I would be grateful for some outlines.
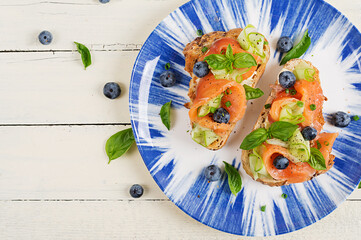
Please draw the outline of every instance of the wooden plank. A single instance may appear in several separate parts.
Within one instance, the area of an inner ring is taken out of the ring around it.
[[[0,239],[4,240],[21,239],[32,239],[36,240],[47,239],[85,239],[89,240],[110,239],[154,239],[158,240],[167,239],[226,239],[261,240],[302,240],[306,239],[311,240],[327,239],[332,240],[352,240],[359,239],[361,224],[359,214],[361,210],[361,202],[346,202],[338,209],[320,221],[308,227],[292,233],[280,236],[263,238],[264,237],[240,237],[218,231],[201,224],[188,216],[170,202],[152,202],[146,201],[116,202],[112,201],[102,202],[0,202]]]
[[[74,52],[14,53],[0,54],[0,77],[2,84],[0,91],[0,124],[67,123],[130,123],[128,104],[128,92],[132,68],[138,52],[130,52],[92,52],[93,64],[85,70],[81,62],[79,53]],[[117,100],[110,100],[103,95],[103,87],[105,83],[114,81],[119,83],[122,89],[122,95]]]

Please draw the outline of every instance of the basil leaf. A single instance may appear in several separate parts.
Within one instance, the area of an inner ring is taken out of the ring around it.
[[[225,172],[227,173],[228,179],[228,184],[230,189],[232,193],[236,196],[238,192],[242,189],[242,180],[240,175],[237,169],[230,164],[224,161],[223,161],[225,165]]]
[[[297,58],[303,55],[311,44],[311,39],[308,34],[308,29],[307,29],[304,34],[302,40],[287,53],[283,58],[280,63],[280,65],[281,65],[285,64],[288,61],[292,59]]]
[[[234,67],[237,68],[247,68],[258,65],[255,59],[251,54],[247,53],[236,53],[234,56],[235,60],[234,61]]]
[[[321,152],[316,148],[310,148],[311,152],[311,154],[310,158],[308,162],[310,166],[316,170],[325,170],[327,169],[326,165],[325,160]]]
[[[245,84],[243,86],[245,90],[246,98],[247,100],[254,99],[258,98],[264,95],[264,93],[261,89],[257,88],[253,88]]]
[[[85,69],[89,66],[91,65],[92,61],[91,62],[91,57],[90,52],[88,48],[82,44],[77,42],[73,42],[76,44],[77,48],[77,50],[81,55],[82,62],[85,68]]]
[[[161,119],[163,123],[167,128],[169,131],[170,129],[170,113],[171,101],[166,103],[161,107],[160,113]]]
[[[240,148],[244,150],[250,150],[260,145],[265,141],[266,141],[268,136],[267,131],[267,130],[263,128],[260,128],[253,131],[245,137],[241,144]]]
[[[358,186],[358,189],[360,189],[361,187],[361,180]]]
[[[225,56],[226,56],[226,58],[232,62],[234,61],[233,51],[230,44],[229,44],[227,48]]]
[[[129,150],[129,149],[135,141],[133,133],[132,128],[128,128],[128,129],[123,130],[111,136],[107,141],[105,147],[106,153],[109,159],[108,165],[112,160],[113,160],[121,156]]]
[[[271,137],[276,138],[281,140],[286,141],[292,136],[294,132],[298,127],[299,126],[288,122],[281,121],[277,121],[273,123],[272,123],[268,131],[270,136]]]
[[[204,58],[204,59],[212,69],[216,70],[220,70],[225,69],[228,63],[226,56],[221,54],[211,54]]]

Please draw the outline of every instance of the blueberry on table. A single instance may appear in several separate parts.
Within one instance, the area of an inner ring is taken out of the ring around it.
[[[346,127],[350,124],[351,120],[350,116],[344,112],[340,111],[337,111],[333,116],[333,124],[338,127]]]
[[[104,4],[109,2],[111,0],[99,0],[99,2]]]
[[[208,63],[205,61],[195,62],[193,69],[193,73],[199,78],[202,78],[208,74],[210,70],[209,69]]]
[[[144,191],[143,187],[142,186],[138,184],[133,184],[135,185],[132,185],[129,191],[130,195],[134,198],[138,198],[142,196]]]
[[[277,169],[282,170],[287,168],[289,164],[289,160],[285,157],[281,155],[278,156],[274,159],[273,164]]]
[[[309,141],[315,139],[317,135],[317,130],[315,128],[308,126],[304,128],[301,133],[302,133],[302,135],[306,141]]]
[[[51,43],[53,38],[51,33],[48,31],[43,31],[39,34],[38,38],[41,44],[46,45],[50,44]]]
[[[175,85],[176,81],[175,74],[171,71],[167,71],[163,72],[160,76],[160,82],[163,87],[171,87]]]
[[[230,119],[230,115],[226,109],[222,108],[218,108],[214,113],[213,116],[213,120],[218,123],[228,123]]]
[[[278,51],[282,52],[283,53],[287,52],[291,50],[293,46],[293,42],[289,37],[285,36],[284,36],[280,38],[277,43],[277,47]]]
[[[107,97],[111,99],[114,99],[120,96],[121,92],[121,88],[120,87],[117,83],[113,82],[109,82],[105,84],[103,90],[103,94]]]
[[[284,71],[279,74],[279,81],[280,85],[284,88],[289,88],[293,87],[296,81],[296,78],[294,74],[290,71]]]
[[[212,182],[214,181],[218,181],[221,177],[221,170],[218,166],[214,165],[210,165],[204,169],[204,174],[206,179]]]

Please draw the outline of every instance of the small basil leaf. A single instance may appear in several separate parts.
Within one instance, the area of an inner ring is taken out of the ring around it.
[[[236,196],[238,192],[242,189],[242,180],[240,175],[237,169],[230,164],[224,161],[225,167],[225,172],[227,173],[228,179],[228,184],[230,189],[232,193]]]
[[[325,170],[327,169],[326,165],[325,160],[321,152],[316,148],[310,148],[311,152],[311,154],[310,158],[308,162],[310,166],[316,170]]]
[[[286,141],[292,136],[294,132],[298,127],[299,126],[288,122],[281,121],[277,121],[273,123],[272,123],[269,129],[269,135],[274,138],[280,139],[281,140]]]
[[[361,189],[361,180],[358,186],[358,189]]]
[[[247,53],[236,53],[234,56],[235,60],[234,61],[234,67],[237,68],[247,68],[258,65],[255,59],[251,54]]]
[[[226,68],[228,62],[226,56],[221,54],[211,54],[204,58],[204,59],[212,69],[217,70],[221,70]]]
[[[307,29],[304,34],[302,40],[287,53],[283,58],[280,63],[280,65],[281,65],[285,64],[288,61],[292,59],[297,58],[303,55],[311,44],[311,39],[308,34],[308,29]]]
[[[234,61],[233,51],[230,44],[229,44],[227,48],[225,56],[226,56],[226,58],[232,62]]]
[[[171,101],[166,103],[161,107],[160,113],[161,119],[163,123],[167,128],[169,131],[170,129],[170,113]]]
[[[85,69],[89,66],[90,66],[92,62],[91,59],[91,55],[89,49],[84,45],[80,43],[76,42],[73,42],[76,44],[77,48],[77,50],[81,55],[82,62],[85,68]]]
[[[128,128],[128,129],[123,130],[111,136],[107,141],[105,147],[106,152],[108,157],[109,157],[109,161],[108,164],[113,160],[121,156],[129,150],[129,149],[135,141],[133,133],[132,128]]]
[[[245,90],[246,98],[247,100],[254,99],[258,98],[264,95],[264,93],[261,89],[257,88],[253,88],[245,84],[243,86]]]
[[[260,128],[253,131],[245,137],[241,144],[240,148],[244,150],[250,150],[260,145],[265,141],[267,140],[267,130],[263,128]]]

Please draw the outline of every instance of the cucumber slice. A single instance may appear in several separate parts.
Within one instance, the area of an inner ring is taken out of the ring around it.
[[[198,115],[199,117],[203,117],[207,115],[211,110],[214,110],[214,108],[219,108],[221,103],[221,100],[224,94],[223,93],[209,101],[207,104],[203,105],[202,106],[198,108]]]
[[[304,121],[305,119],[304,115],[303,117],[304,108],[304,104],[300,107],[296,102],[292,102],[282,107],[282,108],[280,112],[280,116],[279,121],[284,121],[295,124],[298,124]]]
[[[314,78],[315,70],[307,63],[302,61],[294,68],[293,73],[295,74],[296,78],[296,80],[299,80],[304,79],[308,81],[312,81],[314,80],[313,76]]]
[[[204,141],[206,146],[208,146],[214,142],[219,138],[217,134],[216,134],[212,131],[204,131]]]
[[[242,48],[243,49],[247,51],[248,51],[251,46],[250,42],[248,41],[246,36],[250,33],[253,32],[257,31],[255,27],[253,25],[249,24],[241,31],[241,32],[237,39],[237,40],[240,44]]]
[[[248,67],[247,69],[234,69],[232,73],[227,73],[224,69],[220,70],[212,70],[211,68],[211,72],[212,72],[216,79],[226,79],[236,81],[237,83],[241,83],[244,79],[242,77],[243,74],[249,71]]]
[[[264,42],[265,38],[262,34],[256,32],[252,32],[248,34],[248,39],[254,49],[256,54],[264,54],[263,51]]]
[[[215,141],[220,137],[216,134],[210,129],[202,127],[197,124],[195,124],[192,130],[192,139],[199,144],[206,147],[213,143]]]
[[[242,31],[238,37],[237,40],[240,44],[242,48],[243,49],[249,52],[257,55],[260,56],[263,61],[265,60],[266,55],[263,50],[264,45],[265,41],[265,37],[262,34],[258,33],[256,28],[252,25],[247,25]]]
[[[304,139],[299,129],[297,129],[294,133],[292,137],[290,138],[288,142],[289,144],[289,148],[291,155],[292,155],[301,162],[306,162],[309,160],[310,154],[310,146],[309,141],[304,140]]]
[[[274,138],[266,140],[266,143],[273,145],[276,145],[287,148],[289,147],[289,144],[288,143],[281,140],[279,139]]]
[[[252,172],[255,179],[259,178],[260,176],[265,177],[270,177],[270,176],[265,167],[262,158],[258,152],[262,146],[261,146],[251,150],[253,151],[249,156],[250,168]]]

